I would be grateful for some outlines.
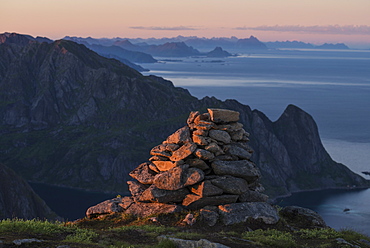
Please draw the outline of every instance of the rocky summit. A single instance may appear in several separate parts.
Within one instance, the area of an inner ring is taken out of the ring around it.
[[[187,120],[187,125],[179,129],[168,137],[165,141],[151,149],[149,161],[141,164],[128,174],[136,181],[127,181],[132,196],[108,200],[88,209],[86,213],[89,218],[99,215],[115,212],[123,212],[142,217],[160,213],[172,213],[187,210],[201,210],[202,217],[207,220],[208,225],[212,226],[218,221],[226,225],[244,222],[249,218],[260,219],[267,224],[276,224],[279,219],[276,209],[267,203],[268,196],[262,193],[264,189],[259,180],[261,173],[255,164],[250,159],[254,150],[247,144],[249,140],[249,133],[244,130],[243,125],[239,122],[239,112],[230,110],[209,108],[207,113],[200,114],[198,110],[191,112]]]

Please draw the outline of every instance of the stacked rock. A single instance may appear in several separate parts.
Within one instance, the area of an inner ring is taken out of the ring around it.
[[[153,156],[147,161],[128,174],[138,181],[128,181],[130,192],[135,203],[158,203],[175,205],[188,209],[200,209],[206,206],[215,206],[240,202],[266,202],[268,197],[261,193],[264,189],[258,182],[260,175],[258,168],[250,159],[252,155],[252,149],[247,145],[249,134],[243,129],[243,125],[239,121],[239,112],[221,109],[208,109],[208,113],[191,112],[187,121],[187,126],[181,128],[171,135],[161,144],[153,148],[149,153]]]

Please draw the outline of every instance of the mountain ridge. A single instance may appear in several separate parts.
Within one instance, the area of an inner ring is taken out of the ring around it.
[[[2,137],[0,144],[1,162],[15,170],[28,180],[65,186],[110,192],[125,192],[129,172],[140,163],[147,160],[152,147],[183,125],[189,112],[195,110],[203,111],[208,107],[231,109],[241,113],[241,121],[246,129],[254,137],[251,145],[255,150],[253,160],[261,169],[268,193],[274,197],[301,190],[344,187],[349,184],[361,187],[369,187],[368,181],[348,170],[345,166],[332,161],[320,142],[316,125],[309,115],[297,107],[290,105],[278,121],[272,122],[262,113],[234,100],[221,101],[213,97],[206,97],[200,100],[194,97],[185,89],[173,86],[171,82],[155,76],[145,76],[118,61],[102,57],[84,46],[71,41],[61,40],[49,44],[34,42],[28,44],[4,43],[0,45],[0,122]],[[317,158],[301,164],[295,163],[300,154],[312,155]],[[298,147],[290,145],[305,139],[307,133],[315,138],[309,139],[308,143]],[[294,178],[302,178],[310,176],[307,184],[299,184]],[[295,135],[288,135],[295,126]]]

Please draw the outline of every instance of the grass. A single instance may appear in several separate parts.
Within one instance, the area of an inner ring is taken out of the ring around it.
[[[292,231],[282,224],[268,227],[262,226],[258,229],[253,223],[231,226],[217,226],[210,228],[200,221],[192,226],[185,226],[180,224],[184,216],[180,214],[156,216],[157,221],[153,222],[148,219],[142,219],[124,215],[114,214],[102,218],[92,219],[83,219],[72,222],[53,222],[38,220],[9,219],[0,221],[0,238],[5,248],[11,245],[13,240],[35,238],[44,241],[40,243],[28,244],[27,247],[56,247],[60,245],[67,245],[71,247],[88,247],[97,248],[101,247],[114,248],[171,248],[176,247],[175,242],[164,238],[159,243],[157,238],[162,235],[173,238],[191,240],[205,239],[232,247],[272,247],[279,248],[302,247],[317,247],[321,248],[330,247],[336,247],[340,248],[349,247],[348,244],[355,245],[362,248],[370,248],[370,237],[358,233],[348,229],[337,231],[331,228],[315,229],[303,229]],[[344,239],[347,243],[339,243],[338,239]],[[255,231],[246,231],[252,227]]]
[[[257,244],[262,245],[267,245],[272,247],[283,248],[296,247],[296,243],[291,233],[286,232],[273,229],[265,230],[259,229],[257,230],[243,233],[242,237],[245,239],[255,241]]]

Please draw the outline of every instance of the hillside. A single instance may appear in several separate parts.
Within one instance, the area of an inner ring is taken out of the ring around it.
[[[38,218],[42,219],[46,218],[50,219],[54,219],[58,216],[51,211],[49,207],[45,203],[32,189],[26,181],[25,181],[12,170],[0,163],[0,220],[15,217],[25,219],[31,219]]]
[[[18,34],[13,34],[7,37],[3,33],[0,46],[0,127],[2,138],[0,142],[0,161],[14,170],[28,180],[85,189],[115,192],[126,192],[128,173],[139,164],[148,159],[150,149],[184,124],[190,111],[197,110],[202,111],[210,107],[232,109],[241,113],[241,120],[245,129],[253,138],[251,144],[254,152],[252,160],[259,166],[262,174],[262,182],[271,196],[283,195],[302,190],[343,187],[350,185],[365,187],[369,185],[366,180],[352,172],[346,167],[333,161],[325,150],[321,143],[315,122],[310,115],[293,105],[289,105],[278,121],[272,122],[262,113],[232,100],[223,101],[207,97],[200,100],[190,95],[187,90],[175,87],[171,82],[155,76],[145,76],[116,60],[104,58],[82,45],[66,40],[61,40],[50,43],[40,43]]]

